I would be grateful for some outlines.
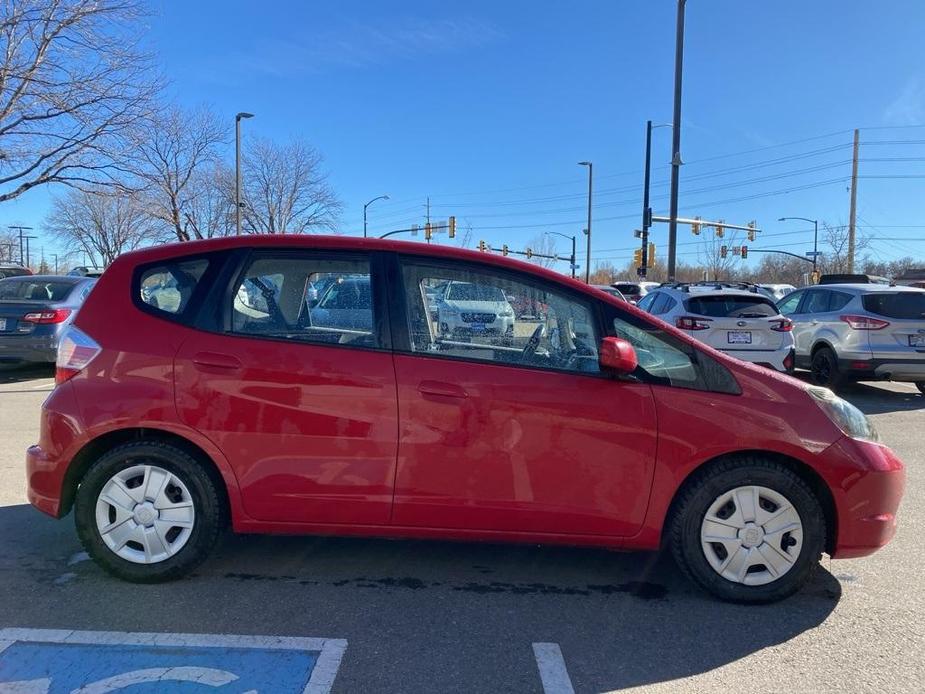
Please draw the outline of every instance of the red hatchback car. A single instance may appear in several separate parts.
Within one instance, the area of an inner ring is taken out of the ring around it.
[[[74,508],[77,531],[88,552],[106,570],[129,581],[152,582],[180,577],[205,558],[228,521],[237,532],[334,534],[571,544],[650,551],[669,545],[679,565],[706,590],[726,600],[765,603],[791,594],[809,579],[823,551],[839,558],[871,554],[892,537],[904,481],[903,466],[856,408],[827,391],[730,358],[604,292],[535,266],[481,253],[402,242],[313,236],[232,237],[153,248],[123,255],[101,277],[58,350],[57,386],[43,405],[40,440],[27,454],[29,499],[37,508],[58,519]],[[514,312],[493,291],[472,290],[473,299],[456,307],[466,334],[447,336],[434,322],[427,291],[449,281],[501,289],[508,301],[546,306],[541,316],[515,316],[513,335],[491,327]]]

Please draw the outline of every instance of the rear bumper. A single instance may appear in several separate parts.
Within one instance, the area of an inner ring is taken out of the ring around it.
[[[765,366],[784,373],[790,373],[793,371],[794,357],[794,349],[792,345],[787,345],[779,349],[772,350],[721,349],[723,352],[740,360],[759,365]]]
[[[849,558],[869,555],[888,543],[895,533],[898,509],[905,485],[905,471],[902,463],[892,450],[880,444],[852,439],[846,437],[841,439],[824,452],[826,464],[837,472],[841,481],[832,490],[836,506],[837,522],[834,558]]]
[[[921,358],[898,358],[894,356],[887,358],[861,358],[857,359],[845,358],[839,359],[839,367],[842,372],[860,380],[867,378],[871,380],[885,380],[905,382],[925,382],[925,355]]]
[[[40,362],[39,363],[55,362],[57,354],[58,339],[57,335],[39,337],[19,336],[6,336],[0,337],[0,363]]]

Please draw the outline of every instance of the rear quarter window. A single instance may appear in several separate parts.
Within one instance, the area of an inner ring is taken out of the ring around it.
[[[897,292],[895,293],[873,293],[862,296],[862,301],[865,311],[893,319],[925,320],[925,292]]]
[[[209,260],[202,258],[190,260],[180,259],[146,267],[138,277],[135,289],[136,295],[143,305],[159,313],[177,316],[182,315],[188,306],[191,297],[209,266]]]

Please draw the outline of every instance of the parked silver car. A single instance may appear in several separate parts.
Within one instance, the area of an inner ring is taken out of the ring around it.
[[[778,302],[780,312],[792,320],[796,354],[796,367],[811,370],[813,382],[835,389],[846,381],[869,380],[888,380],[914,383],[925,394],[925,290],[906,287],[871,284],[828,284],[797,290]]]

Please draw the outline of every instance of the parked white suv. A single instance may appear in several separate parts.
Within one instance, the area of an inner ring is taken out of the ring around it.
[[[791,372],[794,365],[794,341],[791,332],[792,324],[789,319],[781,315],[773,301],[761,292],[726,287],[720,284],[677,284],[663,286],[647,294],[639,303],[639,307],[687,332],[693,337],[717,349],[742,360],[769,367],[782,372]]]
[[[781,313],[793,320],[796,351],[796,367],[810,369],[814,383],[835,388],[846,381],[869,380],[886,380],[912,382],[925,394],[925,290],[909,287],[874,284],[828,284],[797,290],[777,303]]]
[[[443,337],[467,337],[491,335],[512,339],[514,335],[515,313],[513,308],[502,290],[496,286],[457,281],[451,281],[446,284],[436,301],[436,308],[439,332]]]

